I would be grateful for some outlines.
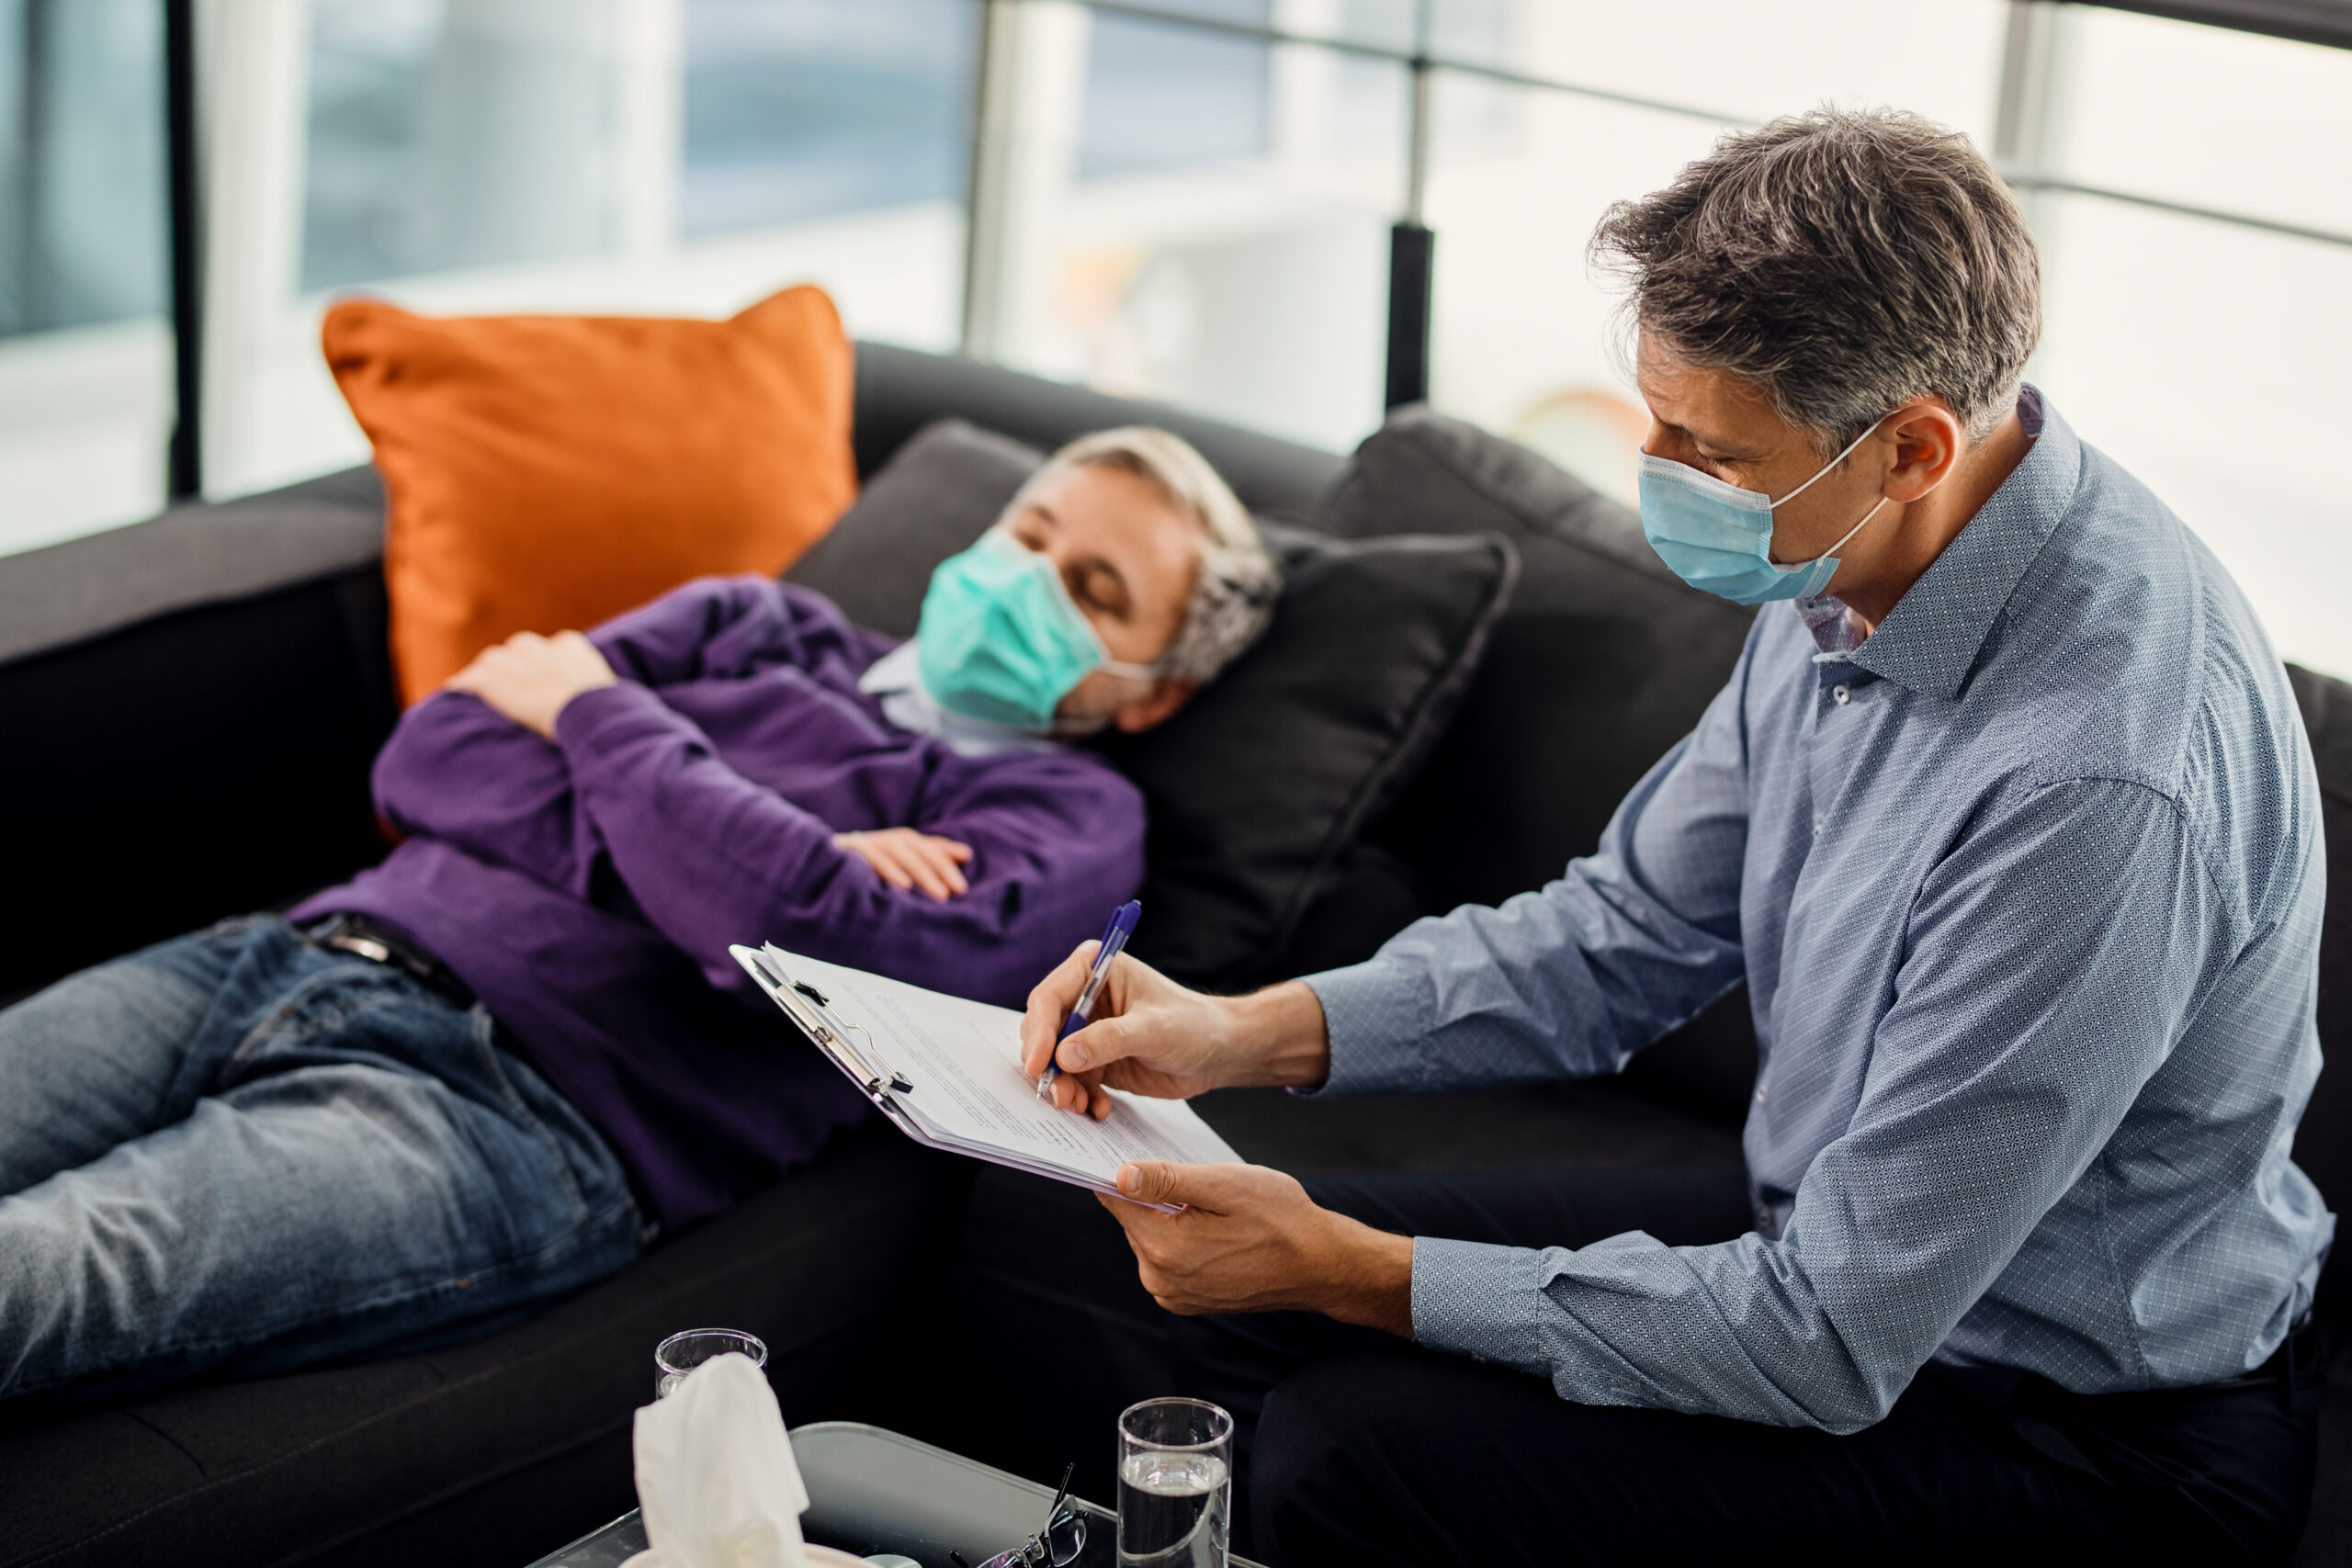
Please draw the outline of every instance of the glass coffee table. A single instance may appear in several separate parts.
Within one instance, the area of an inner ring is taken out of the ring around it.
[[[897,1553],[930,1568],[952,1568],[951,1549],[973,1565],[1019,1542],[1038,1528],[1053,1497],[1053,1490],[882,1428],[857,1423],[826,1421],[791,1429],[792,1449],[812,1503],[801,1521],[807,1540],[862,1555]],[[634,1512],[533,1563],[530,1568],[615,1568],[648,1545],[639,1515]],[[1114,1514],[1080,1500],[1090,1523],[1085,1547],[1070,1568],[1114,1568],[1116,1559]],[[1236,1555],[1234,1568],[1259,1568]]]

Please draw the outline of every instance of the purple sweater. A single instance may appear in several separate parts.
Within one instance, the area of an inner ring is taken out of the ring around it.
[[[824,597],[758,577],[696,581],[590,634],[621,680],[568,703],[549,743],[462,693],[435,694],[405,714],[374,767],[377,807],[407,838],[379,866],[305,902],[293,918],[361,912],[410,934],[462,976],[538,1068],[609,1141],[655,1216],[673,1226],[710,1213],[809,1156],[831,1132],[868,1113],[865,1100],[747,983],[726,948],[758,941],[976,998],[1018,1006],[1033,984],[1137,888],[1143,871],[1144,804],[1135,786],[1091,755],[1060,750],[971,757],[890,725],[855,682],[892,640],[853,626]],[[888,886],[833,833],[905,825],[971,844],[970,891],[943,903]]]

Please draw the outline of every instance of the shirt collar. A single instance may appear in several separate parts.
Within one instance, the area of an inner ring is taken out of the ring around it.
[[[859,691],[876,699],[886,720],[902,730],[943,739],[961,756],[986,757],[1011,751],[1048,751],[1057,748],[1055,740],[1020,728],[957,714],[940,705],[922,682],[917,643],[910,638],[879,659],[860,677]]]
[[[1820,640],[1827,605],[1835,605],[1841,620],[1845,605],[1831,596],[1795,602],[1825,652],[1922,694],[1950,698],[1958,696],[1996,620],[2072,501],[2081,476],[2080,441],[2035,389],[2027,385],[2019,393],[2018,411],[2033,444],[2023,459],[1867,638],[1856,646],[1838,649]]]

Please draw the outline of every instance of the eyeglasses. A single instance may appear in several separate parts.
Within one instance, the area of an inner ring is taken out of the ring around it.
[[[1069,1495],[1074,1463],[1067,1465],[1043,1527],[1019,1544],[985,1560],[978,1568],[1065,1568],[1078,1559],[1087,1540],[1087,1516]],[[959,1552],[951,1551],[949,1556],[957,1568],[972,1568]]]

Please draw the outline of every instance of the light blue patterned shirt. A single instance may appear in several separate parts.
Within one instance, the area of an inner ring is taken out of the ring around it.
[[[1744,1140],[1757,1230],[1714,1246],[1669,1247],[1636,1232],[1578,1248],[1522,1249],[1417,1237],[1411,1305],[1419,1340],[1547,1376],[1562,1397],[1854,1431],[1881,1418],[1927,1359],[2026,1370],[2083,1393],[2203,1383],[2258,1367],[2307,1309],[2335,1222],[2288,1152],[2321,1061],[2313,1017],[2324,873],[2313,763],[2282,668],[2237,588],[2199,541],[2139,483],[2025,393],[2030,454],[1863,643],[1834,598],[1764,607],[1732,677],[1691,733],[1632,791],[1593,854],[1539,892],[1416,923],[1366,964],[1314,976],[1332,1041],[1329,1092],[1473,1088],[1605,1074],[1744,978],[1761,1057]]]

